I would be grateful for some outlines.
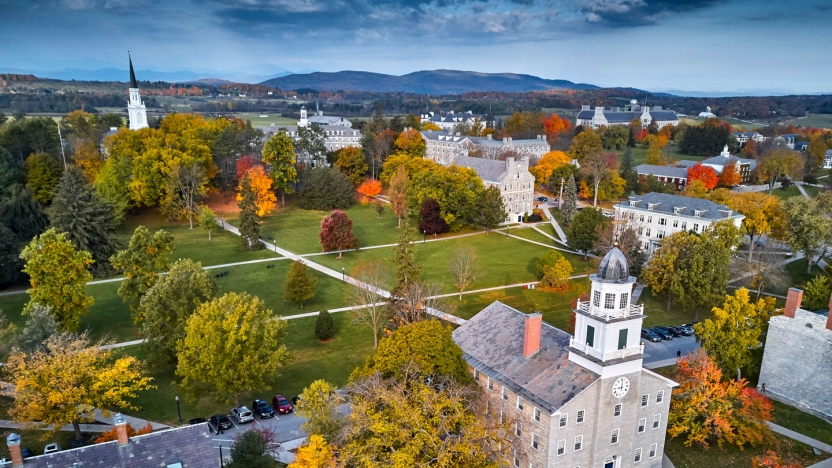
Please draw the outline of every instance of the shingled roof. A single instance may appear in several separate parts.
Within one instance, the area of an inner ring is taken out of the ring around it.
[[[501,182],[506,172],[506,161],[464,156],[457,156],[452,162],[452,164],[473,169],[482,180],[495,183]]]
[[[601,377],[568,359],[569,334],[543,322],[540,350],[528,358],[523,358],[523,342],[526,314],[499,302],[495,301],[453,332],[453,338],[463,351],[463,356],[472,367],[544,410],[552,414]]]

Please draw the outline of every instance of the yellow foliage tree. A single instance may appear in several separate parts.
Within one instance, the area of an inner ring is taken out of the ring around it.
[[[705,198],[708,194],[708,190],[703,181],[698,179],[695,179],[688,184],[685,188],[683,192],[685,196],[696,198]]]
[[[646,164],[666,166],[668,162],[665,159],[662,151],[667,141],[661,137],[654,135],[649,135],[645,138],[644,142],[648,147],[647,151]]]
[[[426,157],[426,144],[424,139],[419,131],[414,129],[410,129],[402,132],[396,139],[394,143],[396,149],[400,152],[407,154],[412,157]]]
[[[760,192],[744,192],[740,193],[732,193],[727,205],[745,216],[742,223],[744,233],[750,237],[749,250],[749,261],[750,261],[755,247],[755,243],[761,236],[766,235],[777,229],[782,227],[785,222],[785,215],[778,197]]]
[[[553,172],[562,166],[570,163],[571,159],[565,152],[559,151],[551,151],[544,154],[537,164],[529,170],[535,177],[535,182],[537,186],[547,184]]]
[[[323,437],[314,434],[309,437],[306,443],[299,448],[294,462],[287,467],[289,468],[335,468],[334,452],[332,448]]]
[[[276,196],[272,187],[274,180],[267,174],[261,165],[255,165],[247,170],[243,178],[248,178],[251,182],[251,188],[255,195],[258,216],[263,216],[272,212],[276,206]],[[241,185],[238,189],[237,201],[242,201],[242,192]]]
[[[542,287],[555,291],[565,291],[568,287],[568,280],[572,273],[573,269],[571,263],[565,258],[561,257],[556,261],[555,265],[551,266],[547,265],[543,267],[544,273],[541,283]]]
[[[103,163],[103,157],[99,151],[96,142],[89,141],[79,144],[76,148],[73,158],[77,167],[82,171],[88,180],[92,183],[97,179],[100,170]]]

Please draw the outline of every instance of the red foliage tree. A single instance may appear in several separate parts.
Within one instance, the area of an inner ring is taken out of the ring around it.
[[[129,423],[126,425],[126,429],[128,438],[135,436],[147,434],[152,432],[152,427],[149,421],[146,425],[137,431]],[[117,432],[117,428],[113,428],[113,429],[103,432],[101,436],[95,439],[93,443],[96,444],[111,441],[118,440]]]
[[[725,166],[722,173],[719,177],[719,184],[724,187],[733,187],[741,183],[742,177],[738,169],[738,163],[733,163]]]
[[[236,176],[238,181],[241,180],[248,170],[253,167],[259,164],[257,160],[251,155],[246,155],[239,159],[236,163]]]
[[[757,146],[756,141],[752,140],[748,140],[743,147],[743,152],[745,156],[749,158],[753,158],[757,156]]]
[[[641,142],[643,142],[645,139],[649,134],[649,133],[648,129],[644,128],[643,128],[637,132],[635,137],[636,141]]]
[[[449,230],[449,226],[441,216],[440,211],[441,211],[440,206],[437,201],[431,198],[427,198],[423,203],[420,212],[420,219],[419,228],[422,233],[434,235],[446,232]]]
[[[701,180],[708,190],[715,188],[719,181],[716,171],[711,167],[702,165],[701,163],[698,163],[688,169],[688,183],[689,183],[695,180]]]
[[[785,461],[775,452],[771,450],[767,450],[765,454],[751,458],[753,468],[803,468],[802,464],[796,461]]]
[[[340,210],[334,210],[330,215],[323,218],[319,235],[320,241],[324,252],[339,250],[339,258],[342,258],[342,251],[346,249],[357,248],[359,240],[352,232],[352,222],[348,217],[346,213]]]

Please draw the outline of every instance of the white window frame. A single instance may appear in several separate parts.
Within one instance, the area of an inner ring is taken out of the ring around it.
[[[617,428],[612,430],[611,435],[611,445],[616,445],[619,443],[620,439],[620,429]]]
[[[622,309],[626,308],[629,298],[629,293],[625,292],[620,295],[619,304],[619,308]]]
[[[647,394],[642,395],[641,400],[641,407],[647,407],[649,402],[649,393]]]
[[[533,411],[533,417],[536,422],[540,422],[541,418],[541,413],[540,411],[536,406]]]
[[[507,401],[508,399],[508,391],[506,387],[504,386],[502,386],[502,392],[501,396],[504,401]]]
[[[635,449],[634,458],[634,463],[637,463],[641,461],[643,451],[641,447]]]
[[[651,233],[651,229],[650,228],[646,228],[645,233],[646,237],[650,237]]]
[[[520,466],[520,461],[518,457],[517,456],[516,451],[514,454],[514,466],[517,468],[521,467]]]
[[[622,413],[622,404],[620,403],[614,405],[614,411],[613,416],[616,417],[620,417]]]
[[[673,223],[673,228],[678,228],[679,221],[678,220],[674,220]]]
[[[611,310],[615,308],[615,296],[617,296],[613,293],[605,293],[604,300],[604,309]]]
[[[652,426],[653,429],[659,429],[661,425],[661,413],[654,415]]]
[[[568,413],[562,413],[559,418],[559,427],[567,427],[568,423]]]
[[[656,403],[661,403],[663,400],[664,390],[661,390],[657,392],[656,397]]]
[[[488,390],[493,390],[493,380],[489,377],[487,377],[487,386]]]
[[[654,458],[657,454],[657,443],[655,443],[650,446],[649,458]]]
[[[557,442],[557,448],[556,452],[557,456],[561,456],[565,454],[565,451],[566,439],[564,439]]]
[[[517,401],[517,409],[522,412],[524,408],[523,401],[522,397],[518,396]]]
[[[475,368],[474,373],[475,381],[479,382],[480,372],[476,369]]]
[[[637,431],[639,433],[644,433],[646,430],[647,418],[640,418],[639,421]]]
[[[539,448],[539,439],[537,434],[534,433],[532,434],[531,445],[534,450],[538,450]]]
[[[584,422],[585,418],[585,410],[583,409],[577,412],[576,420],[576,424],[580,424]]]
[[[574,442],[574,451],[581,451],[583,447],[583,435],[579,435],[575,437]]]
[[[596,307],[600,307],[601,299],[601,295],[600,291],[594,291],[593,294],[593,305]]]
[[[521,437],[522,435],[522,423],[518,421],[515,424],[515,434],[517,437]]]

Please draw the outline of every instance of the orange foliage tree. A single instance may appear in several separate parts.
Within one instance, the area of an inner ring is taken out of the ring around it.
[[[771,450],[767,450],[765,454],[753,457],[751,458],[753,468],[803,468],[802,464],[796,461],[785,461],[775,452]]]
[[[742,150],[745,156],[749,158],[753,158],[757,156],[757,146],[756,141],[752,140],[747,141]]]
[[[771,419],[772,404],[768,399],[762,396],[753,388],[748,388],[746,379],[723,381],[721,370],[702,349],[680,360],[677,366],[675,379],[680,384],[673,392],[668,419],[668,434],[675,437],[686,434],[685,446],[696,444],[706,449],[715,440],[720,447],[726,442],[742,448],[746,443],[755,446],[759,444],[771,433],[765,421]]]
[[[560,134],[571,129],[571,121],[567,118],[561,117],[554,113],[547,117],[544,117],[542,121],[547,137],[548,142],[551,144],[557,141]]]
[[[580,183],[579,188],[578,196],[584,200],[588,200],[593,194],[590,188],[587,184],[583,179]]]
[[[146,425],[137,431],[129,423],[126,425],[126,429],[128,438],[140,435],[148,434],[148,433],[152,432],[152,427],[149,421]],[[94,444],[117,440],[117,430],[118,429],[114,428],[107,431],[103,432],[101,436],[94,440]]]
[[[263,216],[270,213],[275,209],[277,200],[273,188],[273,180],[265,171],[262,165],[257,164],[245,171],[243,178],[248,178],[251,183],[251,187],[255,195],[258,216]],[[242,200],[241,190],[242,184],[239,185],[237,198],[238,202]]]
[[[530,168],[530,172],[535,176],[535,182],[538,186],[547,184],[553,172],[562,166],[570,163],[571,159],[565,152],[559,151],[551,151],[544,154],[539,161],[534,167]]]
[[[375,197],[381,193],[382,188],[381,184],[378,180],[374,179],[368,179],[360,185],[357,189],[358,193],[363,196],[362,203],[366,204],[369,198]]]
[[[700,163],[698,163],[688,169],[688,183],[689,183],[695,180],[701,180],[704,184],[706,189],[711,190],[718,184],[719,180],[715,170],[709,166],[705,166]]]
[[[729,164],[725,166],[722,173],[719,177],[719,185],[726,187],[733,187],[741,183],[742,177],[738,169],[738,165],[735,161],[735,163]]]

